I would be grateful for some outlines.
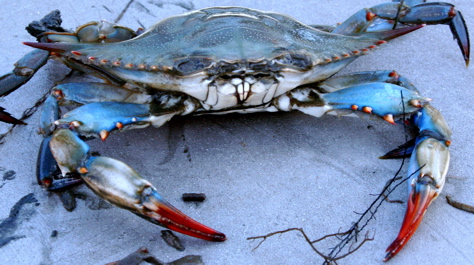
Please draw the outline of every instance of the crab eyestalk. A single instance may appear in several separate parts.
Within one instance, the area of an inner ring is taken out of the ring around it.
[[[437,110],[427,104],[415,115],[414,122],[420,129],[420,134],[417,138],[415,147],[411,157],[408,171],[410,177],[408,181],[409,187],[409,196],[405,216],[399,233],[397,237],[387,249],[387,253],[384,261],[388,261],[393,257],[405,246],[420,224],[428,207],[439,195],[445,183],[445,178],[448,170],[450,158],[449,148],[451,132],[444,119]]]
[[[51,150],[63,174],[64,175],[70,172],[76,172],[80,174],[83,180],[95,193],[109,202],[121,208],[124,208],[153,223],[187,235],[211,241],[222,241],[226,240],[226,236],[222,233],[206,226],[190,218],[174,207],[161,197],[151,183],[144,179],[136,172],[123,162],[111,158],[103,157],[90,157],[88,153],[89,147],[74,133],[67,129],[59,129],[54,134],[50,144]]]

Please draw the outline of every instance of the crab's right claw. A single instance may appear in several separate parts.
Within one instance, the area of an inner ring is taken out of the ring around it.
[[[139,176],[140,175],[123,162],[111,158],[103,157],[92,157],[87,162],[85,167],[80,168],[79,172],[83,174],[83,180],[93,191],[103,198],[117,206],[128,210],[153,223],[184,234],[211,241],[222,241],[226,240],[226,236],[222,233],[206,226],[190,218],[174,207],[161,197],[151,183]]]
[[[84,182],[98,195],[109,202],[117,206],[128,210],[153,223],[187,235],[211,241],[222,241],[226,240],[226,236],[222,233],[206,226],[192,219],[181,212],[164,200],[157,192],[151,183],[144,179],[136,172],[123,162],[107,157],[98,157],[90,156],[89,151],[89,146],[83,141],[73,132],[68,129],[58,129],[54,133],[49,145],[52,153],[63,175],[71,172],[80,174]]]

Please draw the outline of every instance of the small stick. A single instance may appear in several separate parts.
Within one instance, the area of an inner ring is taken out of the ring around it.
[[[473,206],[456,201],[451,198],[451,196],[447,195],[446,194],[446,199],[448,203],[449,204],[454,207],[461,210],[471,213],[474,213],[474,206]]]

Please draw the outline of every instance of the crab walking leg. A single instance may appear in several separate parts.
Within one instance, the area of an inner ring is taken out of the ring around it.
[[[141,93],[135,92],[115,85],[104,83],[88,82],[86,83],[69,83],[63,84],[53,87],[51,94],[46,100],[43,109],[40,120],[40,132],[44,135],[50,135],[54,129],[54,121],[59,120],[59,106],[78,104],[82,105],[97,102],[119,102],[138,103],[142,104],[151,102],[151,96]]]
[[[14,91],[21,86],[30,80],[39,68],[41,68],[46,62],[49,57],[49,51],[34,50],[26,55],[17,62],[15,63],[15,67],[13,71],[4,75],[0,77],[0,97],[5,96]],[[0,106],[0,121],[13,124],[27,124],[15,118],[7,112]]]
[[[103,141],[108,137],[111,131],[116,130],[122,131],[129,129],[146,127],[150,125],[159,127],[176,115],[185,115],[191,113],[197,108],[198,104],[195,100],[185,95],[171,95],[164,94],[155,96],[152,102],[145,104],[105,101],[107,102],[95,102],[81,106],[67,113],[60,119],[54,122],[57,127],[67,126],[84,136],[100,137]]]
[[[401,78],[395,71],[377,71],[375,72],[364,72],[332,78],[324,82],[311,86],[302,87],[291,91],[273,100],[273,105],[278,109],[283,111],[298,110],[313,116],[320,117],[327,113],[333,114],[333,110],[338,115],[340,110],[361,111],[370,114],[374,114],[381,117],[388,122],[395,124],[395,117],[408,113],[414,113],[421,107],[428,103],[431,99],[420,96],[417,90],[405,78]],[[401,101],[403,98],[403,105]]]
[[[454,37],[457,41],[467,66],[469,64],[470,50],[470,42],[466,24],[461,13],[454,8],[454,5],[442,2],[426,3],[423,1],[413,0],[415,1],[395,1],[391,3],[385,3],[369,8],[363,9],[356,13],[334,29],[332,33],[347,35],[366,35],[373,34],[385,40],[393,38],[392,36],[384,37],[385,33],[397,28],[402,28],[408,25],[421,25],[426,24],[430,25],[443,24],[449,25],[452,33]]]
[[[227,239],[225,235],[194,220],[182,213],[162,198],[151,183],[144,179],[136,172],[123,162],[111,158],[103,157],[91,157],[89,154],[89,147],[74,133],[68,129],[60,129],[54,132],[50,145],[52,153],[64,175],[71,172],[78,172],[86,184],[97,194],[109,202],[117,206],[128,210],[153,223],[187,235],[211,241],[223,241]]]
[[[410,177],[408,181],[409,194],[406,213],[399,234],[392,244],[386,250],[387,253],[384,261],[388,261],[398,253],[403,248],[419,226],[426,211],[431,202],[438,197],[445,183],[445,179],[449,164],[450,156],[448,147],[450,143],[451,132],[444,119],[438,111],[430,105],[426,105],[418,112],[414,114],[414,124],[419,127],[420,133],[416,140],[416,145],[411,157],[408,173]]]

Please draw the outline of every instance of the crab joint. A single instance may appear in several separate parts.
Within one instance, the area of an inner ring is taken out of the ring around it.
[[[105,141],[108,136],[109,136],[109,132],[107,130],[103,130],[99,132],[100,136],[100,137],[102,141]]]
[[[369,21],[373,20],[377,15],[375,13],[368,11],[366,14],[366,20]]]
[[[399,78],[399,74],[395,71],[393,71],[389,73],[389,77],[397,79]]]
[[[366,113],[370,113],[368,114],[372,113],[372,110],[374,109],[370,108],[372,107],[366,106],[362,108],[362,111]]]
[[[413,106],[420,108],[422,107],[422,105],[420,101],[421,100],[412,99],[414,100],[410,100],[409,103]]]
[[[81,124],[79,121],[78,121],[73,121],[69,123],[69,128],[72,129],[77,128],[82,125]],[[61,124],[57,121],[53,122],[57,125]]]
[[[82,174],[87,174],[88,172],[87,168],[83,167],[79,168],[78,172]]]
[[[52,93],[52,95],[58,100],[62,100],[60,99],[64,98],[64,95],[62,91],[58,89],[55,89]]]
[[[395,125],[395,122],[392,114],[388,114],[384,116],[383,115],[383,119],[388,122],[394,125]]]

